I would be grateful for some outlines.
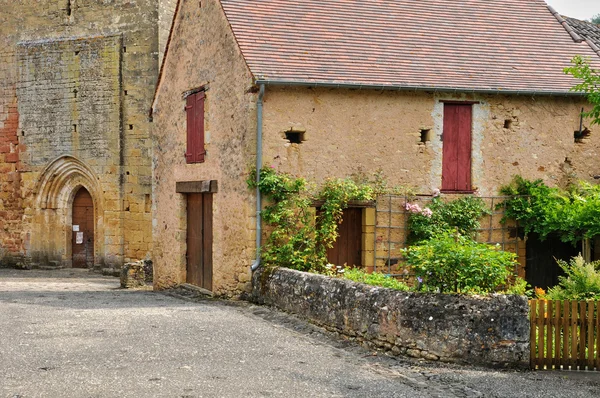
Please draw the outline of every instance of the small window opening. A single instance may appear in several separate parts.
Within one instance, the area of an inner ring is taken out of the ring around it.
[[[420,142],[423,143],[429,142],[431,140],[430,133],[430,129],[421,129],[420,132]]]
[[[587,127],[580,130],[575,130],[574,133],[574,142],[577,143],[582,143],[584,139],[589,137],[591,133],[591,132]]]
[[[133,126],[131,123],[129,126],[129,130],[133,130]]]
[[[126,175],[130,175],[130,172],[128,171],[126,171]]]
[[[25,132],[23,130],[21,133],[22,136],[25,136]]]
[[[76,89],[73,90],[74,98],[77,98],[78,90]]]
[[[73,125],[74,132],[77,132],[77,126],[78,125],[74,124]]]
[[[123,46],[123,52],[126,53],[127,51],[127,50],[126,46]]]
[[[287,131],[286,133],[285,131],[285,136],[288,141],[293,144],[301,144],[304,140],[304,132],[292,131]]]
[[[71,0],[67,0],[66,8],[66,12],[68,16],[71,16],[72,10],[71,4]]]
[[[74,52],[75,56],[78,56],[80,52],[81,51],[76,51]]]
[[[504,128],[506,129],[510,129],[512,125],[512,120],[510,119],[506,119],[504,122]]]
[[[150,213],[151,211],[151,196],[150,194],[146,194],[145,197],[145,201],[144,208],[146,213]]]
[[[124,90],[124,95],[127,96],[128,95],[128,91],[126,90]]]

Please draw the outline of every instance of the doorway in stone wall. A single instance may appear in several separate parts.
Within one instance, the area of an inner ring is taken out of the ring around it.
[[[354,207],[350,207],[343,210],[342,223],[338,225],[338,237],[332,248],[327,249],[327,256],[328,262],[337,265],[345,265],[349,267],[361,267],[362,231],[362,208]]]
[[[91,195],[85,188],[81,187],[75,195],[72,208],[72,266],[75,268],[92,268],[94,264],[94,230],[95,222],[93,201]]]
[[[213,271],[212,256],[213,234],[213,227],[212,223],[213,219],[213,193],[187,193],[187,251],[186,256],[187,262],[186,269],[187,273],[186,282],[203,288],[212,291],[212,275]]]

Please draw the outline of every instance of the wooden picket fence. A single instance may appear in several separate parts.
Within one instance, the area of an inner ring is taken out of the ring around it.
[[[590,301],[569,301],[529,300],[531,329],[530,333],[531,349],[530,361],[532,369],[595,370],[600,371],[600,316],[600,302]]]

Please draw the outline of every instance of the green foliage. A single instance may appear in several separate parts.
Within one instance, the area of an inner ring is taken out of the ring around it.
[[[271,167],[265,167],[260,170],[259,190],[269,202],[261,212],[264,222],[272,228],[267,241],[262,247],[261,258],[265,265],[278,266],[307,271],[325,272],[327,248],[332,247],[338,235],[337,229],[342,220],[342,212],[351,200],[374,200],[374,190],[371,186],[359,184],[350,179],[327,179],[319,191],[311,195],[309,185],[305,179],[278,172]],[[254,170],[246,181],[250,188],[256,188],[256,175]],[[323,202],[316,216],[312,206],[313,198]]]
[[[591,111],[583,113],[584,117],[588,117],[592,119],[591,124],[600,124],[600,71],[591,67],[590,59],[586,59],[578,55],[574,57],[571,61],[572,66],[564,68],[564,73],[570,75],[582,81],[570,90],[585,93],[589,102],[593,107]],[[600,18],[600,15],[599,15],[594,18]]]
[[[307,181],[301,178],[296,178],[287,174],[277,172],[271,168],[263,168],[260,172],[260,182],[259,186],[260,192],[271,202],[263,210],[261,214],[265,223],[272,227],[268,240],[262,247],[261,258],[264,264],[272,266],[280,266],[305,271],[309,270],[315,258],[315,244],[313,223],[314,215],[310,211],[310,201],[307,194]],[[256,188],[255,173],[251,173],[247,181],[249,187]]]
[[[431,239],[435,236],[445,231],[457,229],[460,234],[473,237],[476,231],[480,226],[479,219],[490,212],[481,198],[471,196],[445,202],[440,197],[434,197],[430,203],[428,208],[422,209],[417,205],[413,204],[406,204],[405,208],[410,214],[408,221],[408,226],[410,233],[408,239],[409,243],[416,243]]]
[[[558,285],[549,289],[545,297],[552,300],[600,300],[600,261],[586,263],[582,256],[578,256],[571,259],[569,263],[562,260],[556,260],[565,273],[565,276],[560,276]]]
[[[542,180],[529,181],[519,176],[515,176],[510,184],[501,188],[500,193],[511,197],[498,206],[505,207],[505,214],[501,222],[504,222],[508,219],[515,219],[526,233],[535,232],[543,239],[550,233],[557,233],[562,241],[575,243],[585,238],[590,238],[600,233],[600,186],[587,184],[583,182],[567,191],[556,188],[551,188],[544,184]]]
[[[590,19],[590,23],[591,21],[592,23],[600,25],[600,14],[598,14],[594,16]]]
[[[408,265],[412,267],[423,290],[445,293],[485,293],[492,292],[501,286],[506,284],[508,276],[516,264],[516,254],[502,251],[498,247],[476,242],[469,237],[456,233],[444,232],[425,242],[404,249],[404,254]]]
[[[406,284],[394,278],[384,274],[375,272],[370,274],[358,268],[348,268],[344,270],[343,276],[353,281],[375,286],[379,286],[402,291],[409,291],[410,289]]]
[[[508,294],[520,295],[524,295],[529,297],[533,297],[533,291],[530,286],[528,282],[524,279],[520,277],[516,277],[514,281],[503,293]]]
[[[327,249],[332,247],[338,236],[338,226],[342,221],[343,209],[347,207],[349,201],[369,201],[375,199],[374,189],[368,185],[358,184],[351,179],[327,179],[322,186],[320,191],[317,195],[317,199],[323,202],[317,214],[315,236],[317,253],[316,260],[319,267],[325,266],[326,260],[326,255]]]

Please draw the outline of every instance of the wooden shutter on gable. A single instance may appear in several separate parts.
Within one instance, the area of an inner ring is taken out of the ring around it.
[[[204,105],[205,95],[204,90],[190,95],[186,99],[187,129],[187,143],[185,156],[186,158],[186,163],[197,163],[204,162],[205,158],[204,141]]]
[[[471,191],[471,141],[472,119],[472,104],[459,104],[445,103],[444,108],[443,131],[442,191]]]

